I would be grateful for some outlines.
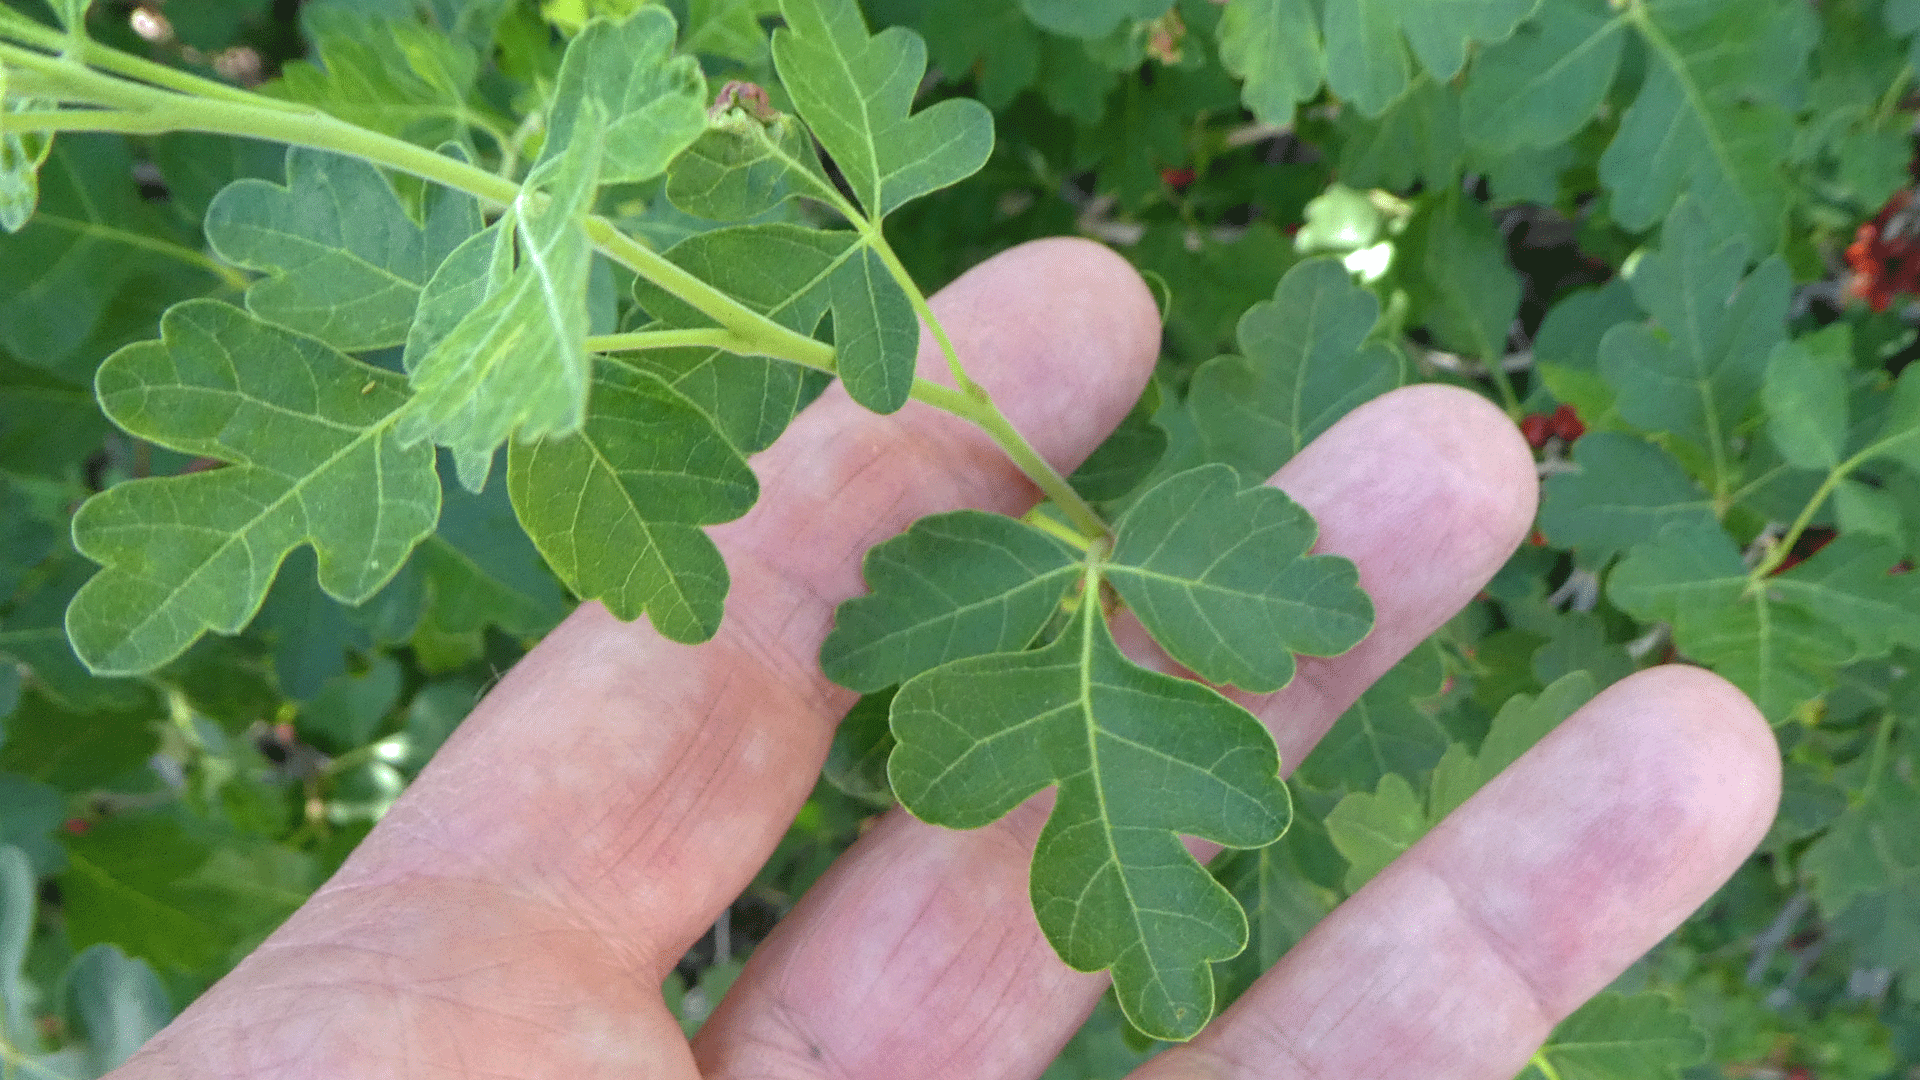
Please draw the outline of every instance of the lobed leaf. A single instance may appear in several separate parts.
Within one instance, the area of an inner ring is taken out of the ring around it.
[[[862,565],[871,594],[843,602],[821,651],[822,670],[837,683],[865,693],[875,692],[951,661],[992,653],[1016,652],[1032,644],[1082,571],[1078,554],[1047,533],[1005,516],[968,510],[921,518],[906,532],[869,550]]]
[[[683,212],[714,221],[733,222],[759,216],[799,193],[791,180],[813,154],[805,128],[784,114],[764,121],[748,115],[730,115],[713,122],[669,166],[664,192],[669,201]]]
[[[1521,1074],[1522,1080],[1551,1076],[1563,1080],[1645,1080],[1680,1077],[1682,1071],[1706,1059],[1709,1040],[1684,1009],[1661,993],[1645,992],[1629,996],[1610,991],[1594,997],[1561,1022],[1535,1056],[1535,1064]],[[1543,1060],[1554,1070],[1549,1075],[1538,1065]]]
[[[1188,394],[1189,406],[1209,458],[1230,464],[1249,476],[1266,477],[1354,407],[1400,384],[1403,378],[1403,359],[1393,346],[1369,339],[1379,318],[1379,303],[1333,258],[1307,259],[1287,272],[1275,288],[1272,300],[1254,304],[1240,319],[1236,335],[1243,355],[1216,357],[1197,369]]]
[[[1441,653],[1428,642],[1417,647],[1359,696],[1301,763],[1295,775],[1298,780],[1326,789],[1372,790],[1387,773],[1418,777],[1431,769],[1449,745],[1447,731],[1422,705],[1440,694],[1445,674]]]
[[[1463,67],[1470,43],[1498,41],[1506,37],[1539,5],[1537,0],[1330,0],[1325,4],[1323,28],[1328,88],[1336,95],[1351,102],[1366,116],[1378,116],[1411,85],[1413,72],[1407,52],[1409,45],[1425,70],[1442,83],[1451,80]]]
[[[266,324],[220,301],[202,300],[175,305],[161,322],[162,340],[128,346],[104,362],[97,382],[102,408],[126,432],[168,448],[233,464],[187,475],[124,482],[88,500],[74,518],[74,543],[104,568],[75,595],[67,615],[67,631],[80,658],[99,675],[144,672],[176,656],[207,630],[234,634],[254,615],[281,561],[294,546],[310,542],[319,556],[319,583],[331,595],[349,605],[367,599],[398,571],[415,544],[434,529],[441,494],[428,447],[402,448],[392,429],[406,398],[399,377],[357,362],[318,341]]]
[[[579,138],[571,151],[534,175],[499,222],[459,244],[427,283],[402,357],[416,396],[397,432],[408,444],[426,438],[453,451],[462,485],[477,492],[485,482],[495,450],[511,436],[526,440],[577,431],[583,422],[589,377],[587,286],[593,250],[582,225],[596,189],[597,139]]]
[[[673,15],[663,6],[647,4],[618,21],[593,20],[568,43],[555,88],[543,161],[557,160],[580,138],[599,142],[600,183],[638,182],[665,173],[669,163],[706,131],[708,95],[705,78],[694,56],[674,54],[677,29]],[[589,104],[597,108],[599,120],[582,126]]]
[[[1115,547],[1103,574],[1158,643],[1176,660],[1209,681],[1256,692],[1276,691],[1290,682],[1295,670],[1293,653],[1330,657],[1346,651],[1361,640],[1372,627],[1373,609],[1352,562],[1337,556],[1308,554],[1318,534],[1312,516],[1278,489],[1262,485],[1246,487],[1234,469],[1214,463],[1169,477],[1140,497],[1118,523]]]
[[[1487,47],[1476,57],[1464,87],[1462,112],[1465,136],[1475,146],[1496,152],[1557,146],[1568,140],[1594,117],[1613,82],[1627,37],[1623,22],[1603,0],[1557,0],[1543,4],[1505,40]]]
[[[1572,459],[1578,470],[1553,474],[1544,483],[1539,528],[1555,546],[1579,549],[1587,565],[1600,566],[1616,553],[1678,521],[1703,527],[1715,525],[1712,499],[1691,479],[1678,461],[1661,448],[1640,438],[1617,433],[1600,432],[1585,435],[1573,446]]]
[[[1483,205],[1463,197],[1457,186],[1424,204],[1401,240],[1410,269],[1407,289],[1418,317],[1441,346],[1495,365],[1504,359],[1509,333],[1520,307],[1521,281],[1507,259],[1505,238]]]
[[[1850,337],[1843,322],[1838,336],[1823,330],[1807,337],[1777,345],[1767,361],[1762,392],[1770,437],[1785,459],[1798,468],[1829,470],[1839,465],[1845,452],[1848,425],[1847,370],[1850,363]]]
[[[1218,25],[1220,63],[1229,73],[1243,81],[1243,101],[1259,122],[1277,125],[1291,125],[1296,105],[1313,99],[1325,73],[1317,14],[1309,0],[1229,0]]]
[[[310,5],[301,15],[318,60],[286,63],[280,78],[262,91],[315,107],[358,126],[431,146],[451,141],[465,145],[472,126],[493,127],[493,115],[472,99],[480,59],[470,42],[428,26],[417,19],[354,9],[342,4]]]
[[[512,445],[508,457],[508,490],[520,521],[553,570],[580,598],[599,600],[619,618],[631,620],[645,613],[663,636],[689,643],[708,640],[719,627],[729,577],[720,553],[700,527],[737,518],[752,506],[758,485],[744,459],[698,407],[656,376],[602,361],[595,366],[593,392],[583,427],[575,434]]]
[[[1020,0],[1021,7],[1035,24],[1052,33],[1070,37],[1093,39],[1105,37],[1128,21],[1140,22],[1157,18],[1173,6],[1173,0]]]
[[[1762,386],[1768,355],[1783,338],[1791,288],[1790,274],[1783,260],[1772,257],[1743,278],[1750,248],[1743,235],[1718,232],[1702,200],[1687,197],[1676,204],[1662,231],[1662,247],[1643,256],[1630,278],[1636,300],[1653,318],[1654,324],[1623,324],[1607,332],[1600,345],[1600,372],[1615,391],[1618,412],[1630,422],[1646,429],[1672,431],[1721,454]]]
[[[241,179],[221,190],[208,207],[205,225],[209,245],[225,260],[269,275],[247,288],[246,306],[257,317],[321,339],[342,351],[355,352],[404,344],[423,290],[448,255],[482,228],[478,204],[470,197],[438,187],[430,189],[423,222],[416,224],[379,171],[360,159],[294,147],[286,152],[286,186],[258,179]]]
[[[1138,668],[1118,650],[1096,604],[1085,604],[1062,635],[1043,649],[962,659],[922,674],[902,685],[894,701],[891,724],[898,743],[890,763],[889,777],[903,804],[922,819],[956,829],[984,826],[1047,785],[1058,784],[1058,796],[1034,854],[1030,891],[1041,927],[1063,960],[1078,970],[1112,969],[1116,994],[1131,1023],[1154,1038],[1189,1039],[1212,1014],[1215,990],[1208,962],[1234,956],[1247,944],[1247,920],[1232,895],[1200,866],[1178,837],[1191,834],[1231,847],[1262,847],[1283,833],[1290,815],[1272,738],[1252,715],[1205,686]]]
[[[855,0],[781,0],[787,26],[775,32],[772,46],[776,67],[799,112],[841,172],[868,218],[876,223],[907,201],[965,179],[984,165],[994,145],[992,115],[982,104],[966,99],[948,99],[910,116],[911,105],[926,67],[925,42],[910,31],[895,26],[870,37]]]

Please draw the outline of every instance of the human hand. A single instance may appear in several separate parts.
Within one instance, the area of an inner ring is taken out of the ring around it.
[[[766,492],[748,517],[714,531],[734,576],[726,622],[713,642],[690,649],[586,604],[502,680],[338,874],[257,951],[150,1043],[116,1077],[882,1077],[1033,1078],[1097,1003],[1105,978],[1070,971],[1052,953],[1027,906],[1026,863],[1046,811],[1044,795],[990,828],[953,834],[893,811],[846,853],[763,945],[690,1048],[658,991],[674,964],[751,879],[807,796],[850,693],[825,681],[814,659],[838,601],[861,592],[860,555],[921,515],[966,506],[1019,514],[1038,495],[974,428],[914,404],[890,418],[865,413],[834,390],[755,463]],[[1703,670],[1673,667],[1644,671],[1601,694],[1342,906],[1192,1043],[1153,1060],[1141,1078],[1417,1076],[1507,1080],[1553,1027],[1707,899],[1760,840],[1778,802],[1778,754],[1768,728],[1742,694]],[[1302,658],[1295,682],[1279,694],[1242,698],[1273,726],[1285,764],[1296,763],[1363,689],[1475,595],[1530,528],[1536,499],[1532,459],[1507,418],[1470,393],[1424,385],[1364,405],[1288,464],[1275,480],[1319,518],[1322,549],[1354,558],[1378,612],[1372,636],[1338,659]],[[1122,260],[1085,242],[1052,240],[1019,248],[965,275],[934,302],[975,376],[1049,459],[1069,467],[1128,411],[1154,361],[1159,334],[1152,299]]]

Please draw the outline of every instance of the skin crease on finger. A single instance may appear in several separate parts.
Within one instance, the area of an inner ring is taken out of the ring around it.
[[[945,832],[896,812],[853,848],[763,945],[697,1042],[698,1056],[711,1075],[742,1078],[885,1077],[1031,1078],[1042,1070],[1098,1000],[1105,979],[1070,971],[1051,953],[1032,916],[1026,892],[1027,861],[1047,808],[1044,794],[994,826],[968,833]],[[1505,561],[1532,523],[1536,489],[1531,453],[1505,416],[1476,395],[1442,386],[1416,386],[1389,394],[1354,411],[1284,467],[1274,480],[1316,514],[1322,528],[1319,549],[1353,557],[1376,607],[1377,626],[1368,640],[1342,657],[1303,661],[1294,684],[1266,698],[1237,694],[1275,730],[1287,767],[1305,753],[1364,688],[1466,603]],[[1137,658],[1153,662],[1138,638],[1127,645]]]
[[[272,938],[116,1074],[116,1080],[153,1076],[441,1077],[446,1076],[690,1077],[693,1064],[657,988],[680,955],[749,882],[810,792],[836,722],[856,697],[821,676],[815,658],[837,602],[863,591],[859,560],[867,548],[927,514],[968,506],[1019,513],[1038,499],[1032,485],[973,427],[916,403],[888,418],[861,411],[835,386],[755,462],[763,498],[743,520],[712,530],[733,575],[725,622],[714,642],[687,648],[585,604],[499,683],[338,874]],[[1157,356],[1159,326],[1151,295],[1125,261],[1102,247],[1070,238],[1024,245],[976,267],[933,301],[971,372],[1040,452],[1064,472],[1088,454],[1131,407]],[[922,334],[921,375],[945,382],[945,365]]]

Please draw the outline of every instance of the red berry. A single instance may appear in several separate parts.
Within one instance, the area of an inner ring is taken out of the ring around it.
[[[77,837],[87,835],[92,827],[92,823],[82,818],[69,818],[63,824],[63,829],[69,835]]]
[[[1548,416],[1541,414],[1530,414],[1522,419],[1519,426],[1524,438],[1533,449],[1538,450],[1544,447],[1553,432],[1552,423]]]
[[[1551,432],[1567,442],[1573,442],[1582,436],[1586,429],[1584,423],[1580,420],[1576,411],[1571,405],[1562,404],[1557,407],[1550,420]]]
[[[1165,168],[1161,170],[1161,176],[1164,182],[1177,190],[1181,190],[1193,183],[1196,178],[1196,171],[1189,166],[1179,168]]]

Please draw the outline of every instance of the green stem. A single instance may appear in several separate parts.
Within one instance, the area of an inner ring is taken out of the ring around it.
[[[1101,517],[1031,445],[985,395],[977,396],[917,377],[912,394],[914,399],[951,413],[979,427],[989,435],[1002,450],[1062,511],[1087,538],[1098,540],[1110,538],[1109,529]]]
[[[1874,123],[1876,127],[1886,122],[1896,110],[1914,73],[1912,66],[1908,65],[1901,68],[1878,104],[1874,116]]]
[[[1867,460],[1879,448],[1875,446],[1864,450],[1835,467],[1812,496],[1780,542],[1775,545],[1771,553],[1748,574],[1750,587],[1770,576],[1789,555],[1817,512],[1840,482],[1856,468]]]
[[[1093,546],[1092,539],[1074,530],[1070,529],[1046,512],[1044,506],[1036,508],[1023,516],[1022,521],[1029,525],[1054,537],[1084,553],[1091,553]]]
[[[1505,369],[1501,357],[1495,356],[1484,360],[1491,379],[1500,395],[1510,419],[1517,423],[1523,416],[1523,407],[1510,376]]]
[[[755,355],[755,342],[727,329],[707,328],[703,329],[650,330],[589,337],[586,342],[587,351],[598,353],[651,350],[684,347],[714,348],[741,355]]]
[[[270,98],[101,45],[83,37],[77,38],[22,19],[0,22],[0,37],[66,56],[82,64],[151,85],[202,98],[263,106],[293,112],[305,111],[301,105]]]
[[[1530,1060],[1530,1064],[1539,1070],[1545,1080],[1561,1080],[1560,1075],[1557,1070],[1546,1058],[1543,1050],[1535,1053]]]
[[[878,226],[871,223],[863,223],[861,230],[871,248],[878,254],[889,273],[905,292],[916,314],[928,327],[942,352],[955,383],[962,391],[986,401],[986,391],[968,376],[949,337],[921,291],[884,237]]]

